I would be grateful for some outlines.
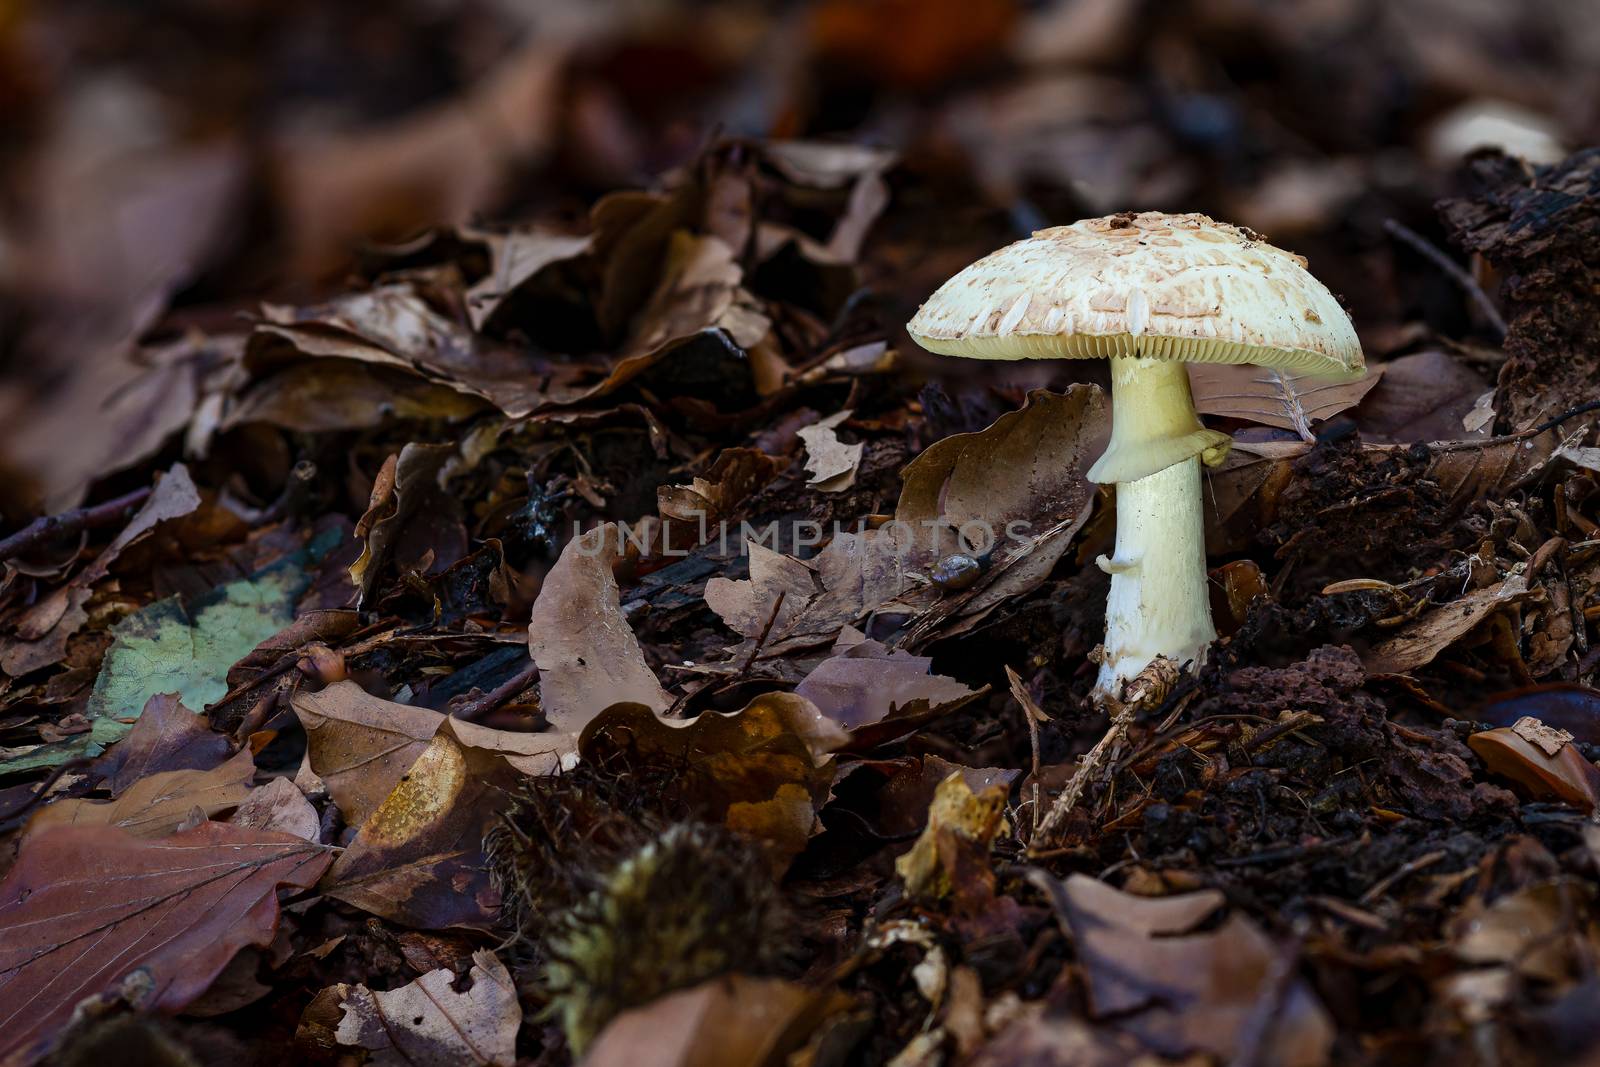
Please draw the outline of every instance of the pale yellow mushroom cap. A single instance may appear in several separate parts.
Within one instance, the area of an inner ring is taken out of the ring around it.
[[[1308,272],[1305,259],[1273,246],[1251,232],[1198,214],[1116,214],[1044,230],[978,260],[945,282],[921,307],[906,329],[919,344],[935,353],[985,359],[1142,357],[1182,361],[1265,365],[1349,378],[1364,371],[1363,354],[1349,316],[1326,287]]]

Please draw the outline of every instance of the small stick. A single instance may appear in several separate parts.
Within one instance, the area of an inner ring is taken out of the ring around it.
[[[476,722],[525,689],[539,676],[538,668],[530,659],[529,663],[504,683],[487,693],[466,701],[449,712],[452,716],[462,721]]]
[[[67,773],[87,767],[95,761],[87,756],[69,759],[54,767],[35,792],[0,817],[0,833],[5,833],[20,825],[23,817],[27,812],[44,799],[51,788]]]
[[[771,614],[751,650],[749,655],[738,673],[731,681],[735,682],[740,681],[750,672],[776,621],[786,597],[787,590],[780,590],[775,600]]]
[[[56,515],[38,518],[19,531],[0,541],[0,560],[9,559],[55,539],[117,521],[144,503],[152,491],[149,486],[100,504],[76,509]]]
[[[1394,218],[1384,220],[1384,228],[1388,233],[1426,258],[1443,272],[1463,290],[1480,310],[1500,339],[1504,339],[1507,332],[1507,325],[1496,307],[1472,276],[1446,254],[1421,235]]]
[[[1022,707],[1029,731],[1032,756],[1031,765],[1031,812],[1032,834],[1037,834],[1040,808],[1040,770],[1039,719],[1046,716],[1024,687],[1020,677],[1008,664],[1005,669],[1013,697]]]
[[[1181,675],[1178,665],[1164,656],[1159,656],[1123,687],[1123,701],[1111,700],[1114,711],[1106,733],[1084,758],[1066,787],[1058,797],[1030,842],[1030,853],[1049,845],[1092,781],[1120,748],[1128,728],[1139,711],[1160,706],[1171,693]]]

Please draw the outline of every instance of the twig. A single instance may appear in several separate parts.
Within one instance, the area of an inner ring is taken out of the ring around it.
[[[463,702],[457,707],[451,709],[450,714],[458,720],[476,722],[528,687],[540,675],[537,666],[530,660],[525,666],[509,679],[489,692]]]
[[[1035,839],[1040,845],[1053,839],[1061,825],[1076,805],[1092,779],[1106,762],[1111,750],[1119,745],[1134,717],[1135,705],[1123,704],[1115,712],[1106,733],[1084,758],[1063,792],[1057,798],[1035,835]]]
[[[76,509],[52,516],[40,517],[19,531],[0,541],[0,560],[6,560],[60,537],[66,536],[117,521],[144,503],[152,491],[149,486],[100,504]]]
[[[1030,854],[1050,846],[1061,826],[1091,783],[1120,747],[1128,728],[1138,712],[1163,704],[1181,677],[1179,666],[1167,657],[1159,656],[1136,677],[1123,685],[1123,701],[1110,700],[1114,711],[1106,733],[1084,758],[1064,790],[1057,798],[1029,844]]]
[[[730,680],[730,684],[743,680],[750,672],[775,623],[785,599],[787,590],[780,590],[775,600],[771,614],[755,642],[748,656],[737,675]]]
[[[40,784],[37,790],[12,809],[0,817],[0,833],[8,832],[16,826],[20,825],[23,816],[43,799],[58,780],[69,772],[89,766],[94,760],[88,757],[77,757],[58,764]]]
[[[1039,720],[1044,714],[1023,685],[1020,676],[1008,664],[1005,668],[1012,696],[1022,708],[1029,731],[1032,756],[1031,763],[1031,815],[1032,831],[1030,839],[1037,834],[1040,808],[1040,774],[1041,770],[1039,736]]]
[[[1498,338],[1503,339],[1507,332],[1507,325],[1497,308],[1471,275],[1446,254],[1421,235],[1394,218],[1384,220],[1384,228],[1388,233],[1426,258],[1444,273],[1464,291],[1479,309],[1496,333]]]
[[[1445,851],[1432,851],[1405,863],[1389,875],[1383,878],[1372,886],[1358,899],[1358,903],[1364,906],[1370,905],[1382,896],[1401,880],[1446,858]]]

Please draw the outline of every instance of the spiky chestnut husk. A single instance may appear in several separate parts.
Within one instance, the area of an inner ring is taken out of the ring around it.
[[[666,994],[730,972],[769,974],[782,971],[792,955],[790,913],[769,872],[769,865],[747,842],[720,828],[698,823],[677,823],[666,828],[601,875],[582,898],[553,917],[545,941],[548,960],[545,976],[553,1014],[559,1018],[572,1049],[579,1054],[613,1016]]]
[[[756,844],[724,828],[684,817],[693,809],[685,769],[582,765],[566,775],[531,780],[487,841],[489,859],[503,898],[503,915],[522,973],[538,976],[532,986],[546,1001],[544,1016],[558,1020],[573,1052],[579,1055],[616,1014],[724,973],[779,974],[789,971],[797,954],[796,925],[768,858]]]

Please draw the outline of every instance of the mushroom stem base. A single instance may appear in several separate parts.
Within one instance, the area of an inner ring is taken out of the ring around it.
[[[1217,637],[1211,619],[1206,565],[1199,456],[1192,456],[1147,477],[1116,485],[1117,529],[1114,557],[1096,561],[1111,574],[1103,661],[1094,694],[1120,699],[1122,686],[1160,654],[1179,662],[1200,662],[1207,647]]]

